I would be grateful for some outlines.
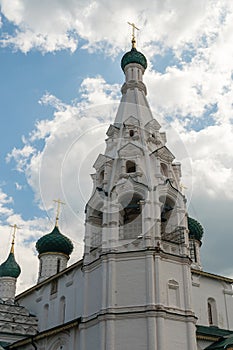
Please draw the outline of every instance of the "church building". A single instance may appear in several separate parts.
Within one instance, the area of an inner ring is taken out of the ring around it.
[[[186,207],[186,199],[181,187],[181,165],[166,145],[166,135],[152,113],[147,100],[147,89],[142,78],[147,67],[147,58],[136,49],[136,42],[133,34],[131,50],[122,56],[121,65],[125,78],[121,90],[122,96],[115,119],[107,131],[106,148],[104,154],[99,154],[94,164],[93,190],[85,209],[85,233],[83,259],[67,267],[68,261],[73,249],[72,241],[60,231],[57,217],[55,227],[37,241],[36,246],[40,263],[36,285],[15,296],[15,287],[21,269],[14,258],[14,238],[8,258],[0,266],[0,349],[35,350],[205,350],[233,349],[233,279],[203,271],[200,254],[203,227],[198,221],[190,217]]]

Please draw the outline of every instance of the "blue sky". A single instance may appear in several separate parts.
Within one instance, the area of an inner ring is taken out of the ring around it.
[[[91,182],[87,174],[93,171],[91,166],[97,154],[104,149],[105,132],[113,118],[124,77],[120,67],[120,60],[124,52],[130,48],[130,29],[126,21],[134,21],[141,29],[137,35],[138,48],[146,55],[149,64],[144,78],[148,91],[148,98],[155,117],[161,122],[168,135],[168,145],[183,165],[183,182],[186,186],[190,213],[204,224],[205,236],[202,251],[202,259],[205,270],[233,276],[233,266],[231,262],[233,185],[233,119],[232,114],[233,92],[232,74],[233,38],[233,6],[228,0],[190,0],[188,8],[185,0],[180,0],[174,3],[164,0],[144,1],[108,3],[104,0],[80,2],[54,0],[49,2],[18,0],[13,3],[5,0],[0,0],[0,102],[1,123],[0,134],[1,140],[0,163],[0,232],[3,243],[0,249],[0,259],[4,260],[9,247],[11,230],[8,225],[16,223],[22,227],[17,236],[17,258],[22,267],[22,274],[19,280],[18,291],[22,290],[35,282],[38,264],[34,247],[37,239],[52,228],[54,218],[53,199],[61,196],[67,203],[62,211],[61,224],[63,232],[69,235],[75,244],[75,251],[71,263],[82,256],[83,209],[91,190]],[[77,187],[77,196],[72,193],[72,185]],[[218,257],[220,248],[226,253]],[[73,168],[67,167],[68,161],[73,164]]]

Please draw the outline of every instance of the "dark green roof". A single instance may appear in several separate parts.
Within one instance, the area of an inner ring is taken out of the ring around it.
[[[123,55],[121,62],[121,67],[123,71],[126,65],[131,63],[135,63],[139,64],[144,67],[145,70],[147,67],[147,61],[145,56],[140,52],[135,49],[137,48],[132,48],[131,51],[128,52]]]
[[[55,226],[52,232],[42,237],[38,240],[36,244],[36,248],[39,254],[53,252],[58,253],[62,253],[68,255],[72,253],[73,249],[73,245],[70,239],[63,235],[59,230],[57,226]]]
[[[199,335],[208,336],[214,336],[217,338],[225,336],[232,334],[233,336],[233,331],[225,329],[222,329],[215,326],[207,326],[197,325],[196,327],[198,336]]]
[[[14,253],[10,252],[9,256],[8,256],[7,260],[0,265],[0,277],[12,277],[16,278],[20,275],[21,271],[20,267],[17,263],[14,256]]]
[[[10,345],[10,343],[2,341],[0,341],[0,350],[3,349],[7,348],[8,345]]]
[[[190,217],[188,217],[188,221],[189,237],[192,238],[196,239],[200,241],[202,241],[201,240],[203,236],[204,230],[201,224],[196,220]]]
[[[233,347],[233,334],[222,337],[220,340],[219,340],[215,342],[206,348],[206,350],[217,350],[232,349]]]

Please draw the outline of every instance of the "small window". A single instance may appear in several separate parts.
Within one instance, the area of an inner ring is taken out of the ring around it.
[[[99,175],[99,181],[100,185],[102,185],[104,180],[104,170],[102,170]]]
[[[131,161],[127,161],[126,164],[126,173],[132,173],[136,172],[136,166],[135,162]]]
[[[52,281],[51,284],[51,289],[50,293],[51,295],[57,293],[58,285],[58,280],[56,279]]]
[[[208,318],[209,325],[216,326],[218,325],[217,318],[217,312],[216,301],[212,298],[208,298],[207,304]]]
[[[61,261],[58,257],[57,264],[57,273],[61,272],[60,271]]]
[[[133,137],[134,135],[134,130],[130,130],[129,133],[130,137]]]
[[[210,302],[208,302],[208,320],[210,325],[213,325],[213,320],[212,307]]]
[[[152,138],[155,138],[155,134],[153,133],[151,134]]]

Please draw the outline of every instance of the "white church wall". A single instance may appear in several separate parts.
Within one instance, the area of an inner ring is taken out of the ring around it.
[[[189,306],[187,301],[188,285],[192,282],[188,280],[188,276],[189,266],[186,265],[174,260],[164,259],[160,261],[160,272],[161,294],[160,292],[161,299],[161,303],[168,306],[182,309],[189,308]],[[187,275],[187,279],[183,277]]]
[[[98,264],[94,264],[92,268],[86,272],[85,281],[85,287],[84,285],[85,290],[84,303],[85,303],[84,308],[84,314],[87,315],[92,315],[97,312],[101,309],[102,297],[102,279],[99,277],[102,276],[102,266]],[[88,300],[88,303],[86,303],[86,300]]]
[[[115,350],[132,350],[136,349],[147,350],[148,348],[148,342],[149,338],[147,332],[147,319],[143,317],[139,317],[135,318],[125,317],[124,319],[120,319],[116,321],[116,327],[114,336],[115,340]]]
[[[208,299],[211,299],[215,301],[217,315],[216,320],[213,321],[214,325],[223,328],[233,330],[233,306],[232,289],[230,283],[224,283],[223,281],[207,277],[201,275],[199,276],[195,274],[193,277],[193,306],[196,314],[198,318],[197,324],[208,326],[210,325],[208,314]]]
[[[39,322],[39,331],[42,331],[58,325],[72,320],[81,316],[83,305],[83,275],[80,266],[77,266],[69,271],[69,267],[66,272],[60,274],[56,277],[49,279],[40,285],[36,286],[27,292],[18,297],[17,300],[21,305],[26,305],[30,312],[38,316]]]
[[[196,350],[195,343],[195,325],[192,323],[185,323],[177,318],[176,322],[174,322],[175,317],[174,315],[171,319],[167,318],[164,323],[164,328],[163,332],[164,336],[164,345],[163,349],[170,350],[179,349],[179,350],[183,349]],[[181,336],[177,337],[177,335],[178,334]]]
[[[115,290],[116,298],[116,303],[118,307],[129,306],[142,305],[146,305],[146,285],[145,262],[145,257],[133,256],[127,255],[126,257],[116,261],[116,292]]]

